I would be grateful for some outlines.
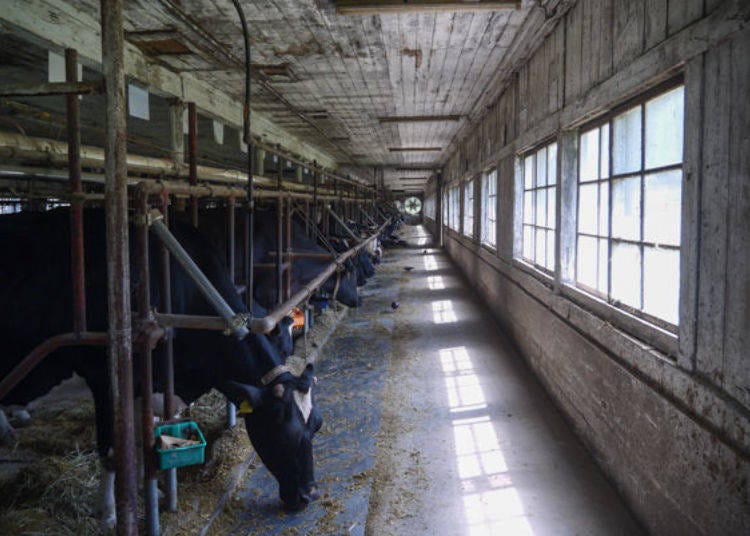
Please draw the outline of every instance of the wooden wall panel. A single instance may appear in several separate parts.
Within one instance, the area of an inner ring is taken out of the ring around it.
[[[691,23],[701,18],[703,14],[703,0],[669,0],[668,19],[668,34],[673,35]]]
[[[645,12],[645,49],[648,50],[665,39],[667,35],[667,20],[668,0],[651,0]]]
[[[750,407],[750,321],[750,98],[750,31],[746,31],[731,42],[731,68],[729,113],[731,118],[729,137],[730,141],[728,174],[729,178],[728,185],[730,204],[727,216],[728,233],[727,252],[727,271],[725,315],[725,366],[724,375],[728,391],[746,406]]]
[[[571,104],[580,95],[581,89],[582,47],[582,26],[584,6],[582,2],[578,2],[567,14],[565,18],[566,31],[565,42],[565,94],[566,104]]]
[[[702,189],[700,242],[701,246],[701,257],[699,265],[700,281],[698,298],[697,369],[719,385],[723,385],[722,365],[724,350],[723,338],[725,317],[724,304],[727,262],[727,215],[729,205],[728,176],[730,120],[730,86],[726,82],[731,75],[731,47],[725,44],[706,53],[704,75],[704,107],[709,113],[704,114]]]
[[[614,43],[613,56],[613,66],[616,71],[631,62],[642,52],[644,31],[644,0],[621,0],[614,3],[613,22],[613,39]]]

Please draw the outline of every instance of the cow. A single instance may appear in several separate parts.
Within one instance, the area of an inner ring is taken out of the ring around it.
[[[242,340],[214,331],[177,330],[174,341],[175,356],[174,373],[176,395],[189,403],[215,387],[237,405],[248,402],[253,412],[245,416],[249,440],[279,483],[279,496],[288,509],[300,509],[315,497],[315,486],[311,441],[323,422],[312,401],[311,387],[313,372],[311,364],[300,376],[293,375],[284,365],[283,349],[290,343],[278,340],[287,331],[283,328],[275,337],[252,333]],[[4,252],[0,265],[0,306],[5,312],[0,318],[0,338],[3,342],[3,352],[0,358],[0,375],[6,375],[31,349],[50,336],[71,331],[72,303],[69,225],[70,215],[68,209],[58,209],[48,212],[0,216],[0,249]],[[103,466],[102,520],[108,527],[114,524],[111,460],[113,409],[105,348],[69,347],[59,349],[49,356],[9,393],[0,404],[25,404],[42,395],[75,372],[84,379],[94,398],[98,450]],[[88,330],[107,331],[107,278],[104,212],[96,209],[85,210],[84,229]],[[172,228],[173,234],[235,312],[247,313],[246,307],[227,276],[224,262],[210,241],[192,226],[175,222]],[[211,315],[215,313],[177,261],[172,258],[172,309],[177,314]],[[151,303],[160,304],[158,240],[151,239]],[[154,385],[145,390],[161,390],[164,383],[160,344],[154,354]],[[135,253],[131,240],[131,291],[134,295],[141,282],[134,267]],[[135,374],[135,395],[144,390]]]
[[[276,262],[274,254],[277,250],[277,209],[259,209],[254,210],[253,256],[255,264]],[[330,297],[335,293],[337,301],[349,307],[357,307],[362,304],[357,291],[355,268],[352,263],[345,263],[342,272],[333,275],[322,284],[317,292]],[[302,288],[327,267],[334,259],[316,258],[295,258],[292,265],[292,294]],[[212,210],[201,212],[197,227],[216,244],[220,252],[224,253],[226,227],[224,211]],[[278,302],[275,270],[256,271],[254,285],[254,299],[262,307],[273,308]],[[308,237],[302,224],[295,217],[292,221],[292,248],[294,252],[317,253],[329,253]],[[239,255],[236,259],[236,270],[244,265]],[[285,222],[282,234],[286,236]],[[237,238],[241,238],[238,225]]]
[[[254,238],[253,242],[255,263],[272,263],[276,258],[271,253],[277,251],[277,213],[275,209],[255,210],[254,221]],[[362,304],[357,291],[355,266],[347,261],[340,271],[328,278],[318,290],[320,294],[331,296],[335,295],[336,300],[349,307],[357,307]],[[292,264],[292,285],[291,292],[294,293],[306,285],[328,266],[334,259],[297,257]],[[256,273],[253,297],[262,305],[270,308],[278,302],[275,270]],[[307,236],[304,228],[297,219],[292,219],[291,226],[292,250],[297,253],[306,253],[325,254],[329,252]]]

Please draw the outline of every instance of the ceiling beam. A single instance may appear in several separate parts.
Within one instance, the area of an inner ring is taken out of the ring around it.
[[[378,121],[382,124],[387,123],[406,123],[429,122],[453,122],[461,120],[462,115],[424,115],[422,116],[386,116],[378,117]]]
[[[391,147],[387,149],[391,152],[437,152],[442,151],[442,147]]]
[[[440,166],[400,166],[393,169],[398,172],[421,171],[434,171],[440,168]]]
[[[521,0],[399,0],[333,0],[337,13],[341,15],[368,15],[390,13],[452,11],[466,11],[520,9],[521,5]]]

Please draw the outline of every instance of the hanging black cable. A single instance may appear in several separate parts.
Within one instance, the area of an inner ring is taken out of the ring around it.
[[[248,310],[252,315],[252,309],[254,275],[253,271],[254,259],[252,240],[254,232],[254,210],[253,159],[254,150],[252,146],[250,113],[251,97],[251,50],[249,32],[244,12],[238,0],[232,0],[240,20],[244,39],[245,57],[245,87],[243,111],[243,139],[247,146],[248,159],[247,163],[248,169],[247,198],[247,213],[245,221],[245,241],[249,243],[245,265],[246,297],[246,303]]]

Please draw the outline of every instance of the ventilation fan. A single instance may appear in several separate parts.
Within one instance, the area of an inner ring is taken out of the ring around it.
[[[411,215],[417,215],[421,212],[422,204],[421,200],[416,197],[408,197],[404,202],[404,206],[405,212]]]

